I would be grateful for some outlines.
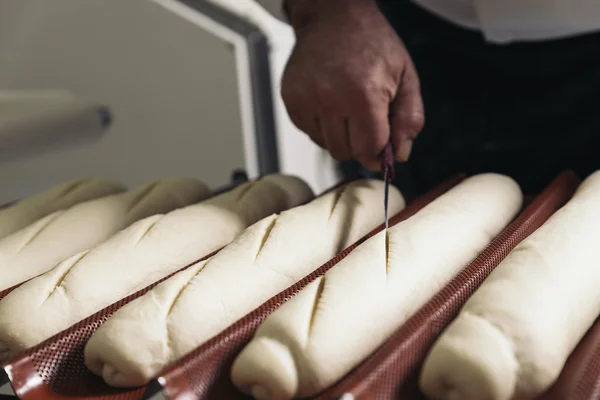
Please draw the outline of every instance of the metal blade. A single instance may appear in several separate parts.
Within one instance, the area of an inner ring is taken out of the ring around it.
[[[390,180],[391,182],[394,178],[395,173],[394,169],[394,165],[393,150],[391,142],[389,142],[384,149],[381,156],[382,168],[384,176],[385,189],[384,190],[384,205],[385,225],[385,229],[387,233],[389,225],[388,210],[389,188]]]

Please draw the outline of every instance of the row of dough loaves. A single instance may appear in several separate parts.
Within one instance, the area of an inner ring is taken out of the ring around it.
[[[200,202],[162,214],[157,214],[139,220],[96,246],[78,253],[60,262],[48,271],[18,287],[0,301],[0,361],[8,359],[16,353],[39,343],[88,316],[202,258],[226,245],[248,226],[267,216],[307,202],[313,198],[312,190],[298,178],[281,175],[268,175],[256,181],[245,183],[232,190]]]
[[[321,277],[315,280],[268,317],[258,329],[254,337],[238,356],[232,367],[231,376],[233,383],[242,391],[260,400],[276,400],[313,396],[337,381],[359,364],[375,350],[414,313],[484,249],[513,219],[522,206],[522,195],[519,187],[510,177],[494,174],[481,174],[467,179],[438,198],[408,219],[366,241]]]
[[[570,354],[600,313],[600,269],[598,265],[598,245],[600,241],[600,172],[596,172],[585,180],[568,203],[551,217],[546,223],[518,245],[498,266],[463,307],[460,313],[432,347],[421,372],[420,389],[432,400],[489,399],[493,400],[530,399],[538,397],[556,380]]]
[[[203,343],[278,293],[297,282],[374,229],[383,222],[383,183],[375,180],[358,180],[326,193],[308,204],[265,218],[248,228],[230,244],[210,259],[200,262],[168,279],[143,296],[123,307],[95,332],[85,348],[85,363],[95,373],[103,377],[108,384],[116,386],[137,386],[145,383],[167,366]],[[398,190],[391,188],[389,200],[389,211],[394,215],[404,207],[404,201]]]
[[[0,291],[4,290],[43,273],[47,271],[66,258],[99,244],[120,230],[140,219],[195,203],[209,197],[210,191],[206,185],[194,179],[178,178],[162,180],[131,190],[80,203],[68,208],[60,210],[46,216],[18,231],[0,239]]]
[[[0,210],[0,239],[5,237],[56,211],[68,208],[78,203],[125,191],[126,187],[118,182],[96,179],[80,179],[60,184],[35,195],[26,198]]]

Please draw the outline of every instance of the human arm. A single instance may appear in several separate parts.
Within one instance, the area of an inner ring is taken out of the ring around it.
[[[421,130],[424,122],[424,113],[418,76],[410,56],[403,43],[379,9],[375,0],[285,0],[285,8],[297,37],[297,41],[283,76],[282,95],[292,121],[319,145],[329,150],[333,157],[339,160],[356,159],[369,169],[379,170],[378,155],[390,139],[394,145],[396,161],[406,161],[410,154],[412,144]]]

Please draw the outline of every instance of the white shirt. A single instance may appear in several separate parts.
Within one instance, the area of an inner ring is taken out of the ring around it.
[[[600,0],[411,0],[415,3],[432,13],[452,23],[465,28],[481,31],[487,40],[494,43],[506,43],[518,41],[535,41],[564,38],[600,30]],[[279,19],[286,20],[282,8],[283,0],[256,0],[264,7]]]

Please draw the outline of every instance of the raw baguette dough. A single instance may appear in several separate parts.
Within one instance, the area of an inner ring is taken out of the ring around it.
[[[81,179],[63,183],[20,201],[0,210],[0,238],[3,238],[24,228],[36,221],[56,211],[68,208],[78,203],[125,191],[126,187],[119,183],[111,181],[96,179]]]
[[[43,218],[23,229],[0,240],[0,291],[25,281],[49,270],[59,262],[75,254],[88,249],[102,242],[120,230],[142,218],[170,211],[205,199],[210,196],[210,191],[206,185],[194,179],[178,178],[158,181],[130,191],[80,203],[67,209],[58,211]]]
[[[313,196],[309,187],[298,178],[271,174],[257,181],[244,184],[235,189],[200,203],[179,209],[164,215],[157,215],[138,221],[88,252],[79,253],[62,262],[46,273],[23,284],[0,301],[0,360],[11,356],[19,351],[35,345],[105,307],[192,263],[227,244],[249,225],[273,213],[287,209],[310,200]]]
[[[136,386],[144,384],[166,366],[194,349],[278,293],[300,280],[383,222],[383,182],[374,180],[360,180],[339,188],[307,204],[264,219],[245,230],[238,238],[207,262],[202,262],[174,276],[143,296],[123,307],[93,335],[85,349],[86,365],[109,384],[115,386]],[[392,215],[404,208],[404,199],[394,187],[390,189],[389,211]]]
[[[420,388],[432,399],[535,399],[554,382],[571,352],[600,313],[600,269],[597,264],[600,239],[600,171],[584,181],[572,199],[540,228],[517,246],[492,273],[464,306],[459,315],[438,340],[428,355],[420,379]]]
[[[312,283],[268,317],[256,332],[255,336],[237,358],[232,368],[232,380],[239,389],[259,399],[288,399],[294,397],[309,397],[334,383],[355,367],[379,346],[415,312],[476,256],[507,225],[520,209],[522,202],[522,195],[517,184],[508,177],[494,174],[482,174],[468,179],[428,205],[412,217],[390,229],[387,236],[384,231],[365,242],[323,276]]]

